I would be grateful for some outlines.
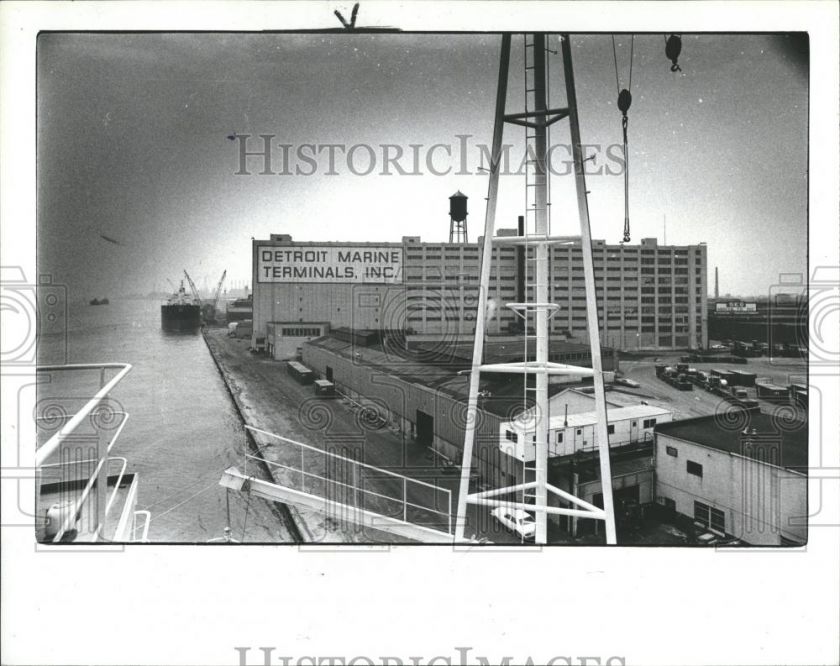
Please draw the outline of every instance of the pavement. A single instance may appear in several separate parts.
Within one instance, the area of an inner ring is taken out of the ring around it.
[[[312,385],[301,385],[286,372],[286,363],[249,352],[249,341],[228,337],[225,329],[205,329],[205,338],[240,409],[246,424],[316,448],[346,457],[450,491],[452,520],[457,506],[458,468],[444,468],[429,448],[369,417],[367,413],[349,399],[328,399],[315,397]],[[347,465],[311,451],[305,451],[301,462],[301,448],[258,434],[255,438],[265,459],[284,467],[271,467],[276,480],[297,489],[303,484],[308,491],[317,494],[328,493],[339,502],[363,501],[365,507],[385,513],[402,510],[401,504],[386,498],[402,498],[402,482],[383,474],[366,473],[362,480],[349,478],[355,465]],[[357,526],[343,516],[289,507],[306,541],[312,543],[397,543],[405,540],[382,531]],[[476,514],[471,508],[466,532],[496,542],[518,543],[518,539],[487,516]],[[408,483],[406,490],[408,501],[421,507],[433,507],[445,514],[451,509],[445,493]],[[304,478],[294,471],[302,467],[310,474],[336,479],[369,492],[360,494],[335,484],[326,484],[316,478]],[[434,516],[423,509],[408,507],[409,519],[428,524]],[[440,523],[433,526],[446,531],[446,515],[436,517]]]
[[[721,398],[696,386],[690,391],[681,391],[669,385],[655,375],[655,364],[662,363],[672,366],[679,362],[680,354],[670,354],[637,360],[622,360],[619,365],[624,377],[638,381],[641,385],[638,389],[620,388],[621,392],[635,395],[651,404],[673,410],[675,420],[700,416],[713,415],[731,408],[729,403]],[[706,371],[716,368],[727,370],[739,370],[755,373],[758,379],[768,379],[772,382],[784,386],[796,380],[803,381],[807,374],[807,364],[802,361],[788,358],[777,359],[761,358],[749,358],[747,364],[709,363],[689,363],[691,367]],[[762,412],[770,413],[779,407],[771,403],[762,401],[760,405]],[[747,389],[750,398],[755,398],[755,389]]]
[[[249,352],[249,341],[228,337],[225,329],[205,329],[205,339],[247,424],[318,449],[301,453],[301,448],[260,435],[254,437],[265,459],[275,464],[271,472],[278,482],[316,494],[327,494],[343,504],[358,504],[382,513],[402,512],[402,503],[387,498],[402,498],[404,492],[409,502],[424,507],[434,507],[445,515],[436,517],[422,509],[407,507],[407,517],[415,522],[428,523],[433,516],[438,522],[433,526],[446,532],[446,513],[451,510],[452,520],[457,506],[458,467],[445,467],[429,448],[413,441],[408,435],[377,420],[351,400],[341,397],[334,399],[316,398],[312,385],[302,385],[286,372],[286,363]],[[729,406],[719,398],[696,387],[691,391],[678,391],[655,376],[654,363],[677,363],[678,354],[620,362],[624,376],[640,381],[639,389],[615,388],[623,394],[674,410],[676,419],[708,415]],[[405,544],[406,540],[383,531],[358,526],[346,517],[290,506],[290,510],[306,542],[324,544]],[[495,544],[519,545],[520,538],[499,524],[485,507],[468,507],[466,535]],[[714,367],[744,369],[783,385],[805,373],[805,364],[787,359],[783,363],[764,358],[750,360],[746,365],[714,364]],[[363,473],[364,479],[351,478],[352,469],[360,468],[320,454],[325,450],[379,468],[433,485],[438,491],[410,484],[403,490],[402,481],[383,474]],[[576,539],[549,524],[549,543],[585,545],[604,542],[601,536]],[[674,537],[657,528],[637,539],[641,543],[674,543]],[[330,482],[299,474],[300,469],[326,479]],[[762,410],[774,408],[769,403],[762,403]],[[706,365],[692,364],[704,370]]]

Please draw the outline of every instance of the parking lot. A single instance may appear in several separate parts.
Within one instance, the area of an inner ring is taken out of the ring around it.
[[[720,397],[695,386],[689,391],[681,391],[671,386],[656,376],[654,365],[663,363],[674,366],[680,361],[680,354],[647,357],[643,359],[622,360],[619,367],[625,376],[640,383],[639,389],[621,388],[622,393],[635,394],[651,404],[674,410],[675,419],[689,418],[714,414],[729,408],[729,404]],[[738,370],[755,373],[758,380],[764,379],[784,387],[795,381],[804,382],[807,377],[807,364],[799,360],[787,358],[773,359],[765,357],[747,359],[747,364],[719,363],[689,363],[690,366],[707,372],[714,368],[726,370]],[[770,413],[778,406],[761,400],[761,410]],[[750,397],[755,397],[755,388],[747,388]]]

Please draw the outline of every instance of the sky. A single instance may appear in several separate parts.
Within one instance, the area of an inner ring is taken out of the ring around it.
[[[38,273],[48,272],[78,300],[168,289],[186,267],[204,293],[211,290],[225,268],[230,286],[250,281],[251,239],[284,232],[301,241],[397,241],[407,235],[438,242],[449,238],[448,197],[458,189],[468,195],[470,241],[482,234],[487,187],[480,147],[491,143],[501,38],[497,35],[357,34],[42,34],[38,41]],[[672,244],[708,243],[710,294],[719,265],[721,294],[766,295],[781,273],[807,273],[807,183],[808,53],[802,38],[778,35],[684,35],[679,72],[671,72],[662,34],[642,34],[633,39],[632,104],[628,114],[631,243],[650,236]],[[621,87],[629,85],[631,36],[616,35],[615,60],[611,35],[573,35],[573,59],[582,138],[593,158],[587,183],[593,237],[619,242],[624,227],[624,179],[620,172],[621,115],[616,106],[616,65]],[[568,121],[551,126],[556,172],[551,181],[551,233],[579,234],[574,178],[562,165],[569,157]],[[525,205],[525,178],[515,174],[502,176],[496,228],[513,226]],[[507,111],[524,108],[522,36],[513,36]],[[548,36],[551,106],[566,105],[559,37]],[[271,174],[263,175],[263,158],[249,157],[241,174],[240,149],[262,150],[261,134],[272,136]],[[296,157],[305,144],[338,144],[332,170],[324,147],[315,166]],[[524,127],[505,125],[514,172],[524,154]],[[398,167],[383,160],[383,143],[392,157],[402,148]],[[285,171],[281,144],[291,146]]]

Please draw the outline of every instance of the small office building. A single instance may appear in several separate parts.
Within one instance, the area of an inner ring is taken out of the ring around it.
[[[266,322],[266,353],[275,360],[284,360],[299,357],[304,343],[327,334],[330,328],[329,324],[324,322],[303,324],[296,322]]]
[[[655,428],[655,462],[657,503],[691,518],[697,526],[724,537],[734,537],[752,545],[799,545],[807,542],[807,489],[808,435],[807,422],[781,420],[755,409],[742,411],[743,418],[734,423],[724,421],[715,415],[659,424]]]
[[[594,411],[568,414],[558,409],[549,416],[549,457],[567,456],[579,452],[597,452],[600,444],[596,426],[599,419]],[[660,407],[639,404],[633,406],[608,408],[608,434],[610,447],[615,447],[653,441],[654,428],[658,423],[671,422],[672,412]],[[524,462],[535,460],[536,438],[533,412],[529,412],[525,418],[505,422],[500,427],[500,447],[503,452]]]

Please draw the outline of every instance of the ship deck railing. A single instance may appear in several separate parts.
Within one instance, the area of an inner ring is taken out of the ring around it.
[[[138,476],[127,472],[127,459],[110,455],[128,420],[130,414],[120,409],[113,409],[108,402],[110,393],[133,368],[129,363],[99,363],[91,364],[42,365],[35,368],[38,374],[59,375],[99,371],[99,389],[74,413],[66,414],[58,401],[40,400],[35,420],[37,428],[44,430],[46,424],[63,422],[58,431],[36,448],[35,459],[38,490],[36,536],[40,542],[130,542],[147,540],[150,517],[148,511],[137,511]],[[49,525],[51,520],[58,520],[60,525]],[[113,377],[107,378],[110,371],[116,371]],[[80,381],[74,376],[73,383]]]
[[[415,541],[437,543],[452,543],[454,520],[452,508],[452,494],[449,489],[329,451],[250,426],[245,426],[254,436],[271,441],[276,445],[272,456],[245,454],[245,460],[253,466],[267,465],[271,470],[272,482],[232,467],[226,470],[220,483],[230,489],[251,492],[263,498],[295,505],[322,513],[341,523],[350,524],[392,534]]]

